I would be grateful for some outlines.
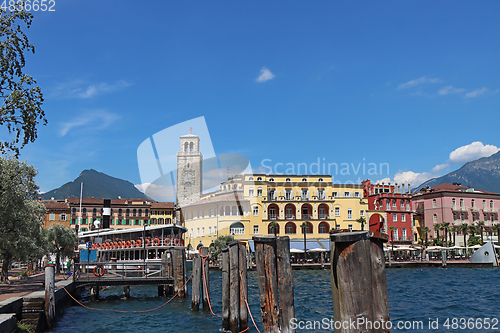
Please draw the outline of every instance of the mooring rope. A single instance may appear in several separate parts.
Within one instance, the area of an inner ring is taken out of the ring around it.
[[[192,275],[188,278],[186,282],[175,295],[166,302],[163,304],[153,309],[145,310],[134,310],[130,311],[124,310],[106,309],[94,308],[89,307],[81,303],[68,292],[64,286],[63,288],[70,297],[76,302],[83,307],[90,310],[102,311],[106,311],[124,313],[140,313],[151,312],[159,309],[167,304],[180,294],[179,293],[184,289],[184,288],[192,277],[194,275],[190,274]]]

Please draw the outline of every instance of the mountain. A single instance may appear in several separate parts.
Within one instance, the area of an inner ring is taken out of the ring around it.
[[[123,198],[147,198],[144,194],[137,189],[131,182],[112,177],[92,169],[82,171],[78,178],[61,186],[61,187],[39,195],[43,199],[51,199],[52,197],[57,200],[62,200],[65,198],[80,198],[80,192],[81,184],[83,181],[83,198],[91,197],[98,198],[103,198],[116,199],[119,195]]]
[[[416,191],[427,186],[431,187],[445,183],[461,183],[462,186],[469,186],[476,189],[491,192],[500,193],[500,151],[488,157],[484,157],[467,163],[457,170],[449,173],[441,177],[430,179],[414,189]]]

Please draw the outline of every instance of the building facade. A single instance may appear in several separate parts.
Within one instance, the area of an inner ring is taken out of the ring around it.
[[[153,202],[143,199],[120,199],[111,199],[111,205],[110,228],[120,230],[154,224],[154,225],[175,223],[175,205],[171,202]],[[93,230],[98,226],[102,229],[103,209],[104,198],[83,198],[80,209],[80,198],[68,198],[63,201],[51,200],[42,200],[47,209],[47,213],[44,218],[43,224],[48,227],[54,223],[62,224],[77,230],[86,231]]]
[[[414,227],[414,215],[410,185],[407,185],[408,192],[405,189],[405,184],[392,184],[388,183],[374,184],[373,185],[369,179],[362,182],[363,188],[363,195],[367,198],[368,204],[368,209],[370,214],[369,225],[370,230],[383,232],[389,234],[389,241],[395,243],[406,244],[418,242],[417,231]]]
[[[414,194],[412,201],[417,213],[416,219],[419,220],[422,227],[428,227],[431,231],[431,235],[435,238],[438,232],[435,228],[435,224],[449,223],[450,227],[457,227],[465,223],[469,225],[474,225],[480,221],[484,221],[484,228],[489,229],[496,223],[498,223],[498,209],[500,206],[500,194],[480,190],[468,187],[464,187],[457,183],[451,184],[447,183],[428,188],[425,188]],[[460,236],[456,245],[464,246],[463,240]]]
[[[199,244],[208,245],[220,235],[232,235],[238,240],[249,241],[255,236],[277,235],[290,237],[291,241],[298,240],[303,241],[306,232],[306,239],[317,247],[329,245],[329,233],[332,228],[340,229],[361,230],[362,226],[357,220],[362,217],[368,220],[367,212],[368,204],[363,198],[363,185],[349,185],[333,184],[331,175],[275,175],[255,174],[253,175],[240,175],[221,184],[219,190],[202,196],[200,200],[182,208],[182,214],[184,225],[188,230],[186,243],[195,246]]]

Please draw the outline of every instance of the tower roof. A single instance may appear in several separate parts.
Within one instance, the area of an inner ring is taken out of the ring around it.
[[[196,135],[192,134],[188,134],[180,136],[180,138],[200,138]]]

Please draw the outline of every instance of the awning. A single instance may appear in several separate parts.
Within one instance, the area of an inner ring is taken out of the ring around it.
[[[306,247],[307,251],[316,252],[325,252],[330,251],[330,239],[307,239],[306,242]],[[304,253],[304,241],[295,239],[296,240],[290,240],[290,253]],[[250,248],[251,252],[255,252],[254,240],[248,240],[248,244]]]
[[[252,240],[248,240],[248,244],[251,252],[255,252],[254,245],[254,241]]]

